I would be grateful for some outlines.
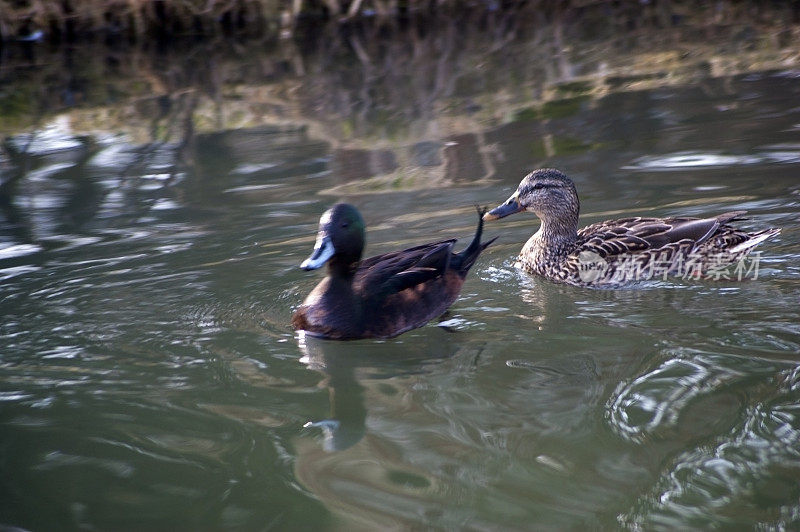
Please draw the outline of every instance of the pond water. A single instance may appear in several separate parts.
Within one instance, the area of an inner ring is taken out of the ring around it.
[[[0,524],[34,530],[81,529],[467,529],[591,528],[656,529],[739,527],[792,528],[800,526],[800,77],[791,67],[725,75],[702,69],[683,82],[636,85],[643,77],[613,80],[627,89],[570,97],[537,107],[534,66],[503,96],[488,71],[470,56],[455,56],[436,78],[380,78],[399,93],[361,92],[368,77],[350,76],[352,64],[305,57],[304,74],[292,71],[294,88],[321,99],[319,123],[340,124],[344,115],[353,117],[339,138],[316,126],[279,124],[192,134],[191,142],[136,143],[122,136],[67,134],[60,119],[48,120],[35,136],[9,133],[0,162],[4,175],[0,255]],[[291,313],[322,275],[297,268],[313,246],[319,215],[336,200],[354,203],[366,217],[368,255],[453,236],[466,245],[476,223],[474,205],[493,206],[508,197],[526,170],[553,165],[573,176],[582,199],[582,224],[628,215],[700,215],[747,209],[750,230],[781,227],[781,235],[762,244],[757,268],[742,282],[655,281],[620,290],[596,290],[558,285],[515,271],[512,259],[538,223],[530,214],[486,224],[486,235],[500,238],[479,260],[442,324],[434,323],[387,341],[328,342],[297,336],[289,325]],[[525,42],[506,47],[508,65],[525,65],[532,46]],[[449,87],[420,100],[403,96],[418,83]],[[340,94],[326,94],[320,71],[335,77]]]

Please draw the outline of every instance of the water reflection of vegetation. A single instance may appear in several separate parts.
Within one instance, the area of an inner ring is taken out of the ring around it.
[[[321,152],[339,182],[329,193],[350,193],[355,181],[360,192],[483,182],[494,175],[505,154],[498,153],[498,130],[516,127],[537,131],[538,140],[525,148],[528,160],[586,153],[598,147],[603,122],[581,123],[581,118],[618,93],[651,89],[665,85],[701,85],[711,78],[726,78],[746,72],[793,68],[800,64],[799,29],[780,6],[754,13],[726,5],[712,18],[677,7],[635,11],[605,6],[547,16],[531,11],[522,16],[501,12],[488,17],[471,14],[398,24],[364,24],[345,31],[332,24],[302,39],[273,42],[174,42],[168,47],[80,46],[51,50],[28,43],[4,47],[0,61],[0,132],[15,135],[32,128],[39,139],[45,126],[62,125],[61,133],[90,150],[116,142],[123,153],[136,155],[131,171],[150,153],[169,154],[171,171],[196,167],[203,155],[198,134],[237,129],[296,131],[325,145]],[[0,164],[11,169],[5,176],[20,174],[17,162],[26,142],[7,142],[0,150]],[[124,133],[117,141],[104,140],[97,132]]]
[[[557,118],[576,113],[587,100],[618,90],[695,82],[698,75],[724,76],[751,70],[792,67],[798,63],[797,28],[779,9],[761,14],[766,23],[728,6],[713,19],[681,10],[636,13],[606,6],[604,10],[583,10],[578,17],[511,16],[444,18],[424,24],[386,26],[374,25],[342,33],[337,26],[328,26],[307,39],[276,44],[219,42],[173,43],[160,49],[142,48],[79,46],[48,53],[37,48],[6,47],[0,65],[0,77],[14,89],[0,93],[0,131],[11,132],[56,112],[71,111],[73,127],[78,130],[118,128],[143,133],[152,140],[163,140],[169,124],[183,124],[190,118],[195,129],[205,131],[286,122],[311,123],[328,137],[346,141],[387,142],[474,129],[534,109],[538,118]]]

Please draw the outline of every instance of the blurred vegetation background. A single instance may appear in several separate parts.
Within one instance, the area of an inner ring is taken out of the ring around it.
[[[75,41],[95,36],[114,37],[134,42],[157,37],[234,35],[241,37],[275,38],[292,36],[299,29],[325,21],[347,23],[368,20],[389,25],[438,16],[471,13],[483,16],[497,14],[541,21],[542,17],[579,17],[588,11],[604,10],[608,17],[625,17],[634,30],[639,23],[649,24],[654,21],[667,26],[683,16],[706,19],[710,25],[745,18],[761,23],[776,19],[796,23],[800,18],[800,1],[671,1],[645,0],[623,1],[581,0],[342,0],[0,0],[0,41],[21,40]]]

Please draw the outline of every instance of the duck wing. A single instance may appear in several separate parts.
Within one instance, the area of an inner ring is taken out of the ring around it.
[[[389,294],[398,292],[428,281],[444,274],[448,267],[452,256],[452,251],[456,238],[443,241],[426,244],[403,250],[370,257],[361,261],[354,279],[354,289],[363,294],[373,297],[384,297]]]
[[[578,232],[578,236],[591,248],[604,256],[622,253],[659,249],[683,241],[689,241],[695,246],[703,243],[713,236],[726,223],[741,217],[746,211],[733,211],[709,218],[699,218],[681,217],[659,218],[634,217],[596,223],[583,228]]]

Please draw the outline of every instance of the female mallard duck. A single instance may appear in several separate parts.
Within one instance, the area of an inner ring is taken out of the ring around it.
[[[453,253],[454,239],[426,244],[361,260],[365,239],[365,224],[358,210],[351,205],[341,203],[335,205],[322,215],[316,242],[312,255],[301,264],[301,268],[308,270],[320,268],[323,264],[328,263],[328,275],[319,283],[295,312],[292,319],[293,328],[318,336],[334,339],[387,338],[421,326],[445,312],[458,296],[468,271],[481,253],[494,239],[481,244],[484,210],[479,210],[479,223],[473,239],[469,246],[460,253]]]
[[[661,218],[632,217],[595,223],[578,230],[579,201],[575,185],[566,175],[555,169],[539,169],[524,177],[515,193],[504,203],[484,215],[483,220],[494,220],[525,210],[535,213],[541,220],[541,227],[524,245],[514,265],[526,271],[543,276],[554,281],[577,285],[600,285],[611,286],[626,282],[672,275],[697,278],[719,278],[725,274],[730,277],[731,271],[726,269],[748,254],[756,245],[779,232],[776,228],[750,233],[735,228],[728,223],[740,219],[746,211],[735,211],[708,218],[671,217]]]

